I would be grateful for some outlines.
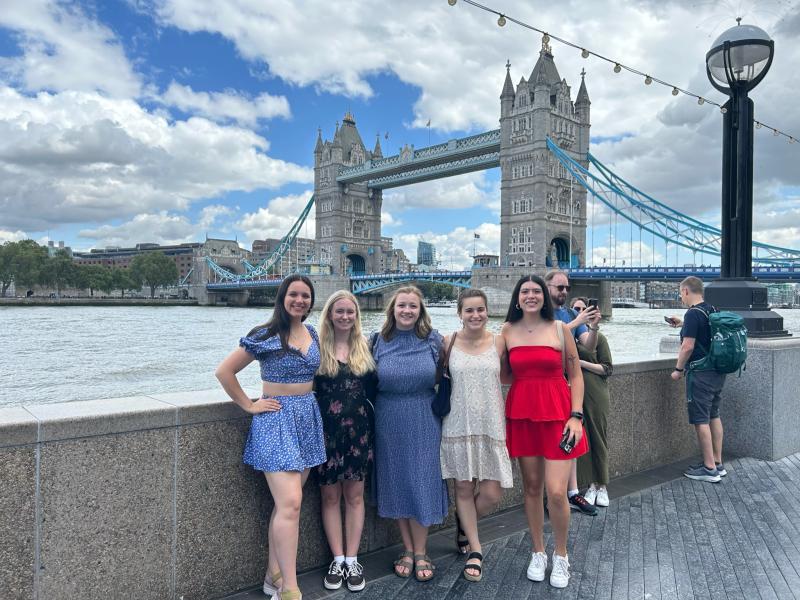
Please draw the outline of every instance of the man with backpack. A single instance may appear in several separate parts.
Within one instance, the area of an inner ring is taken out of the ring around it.
[[[720,372],[708,364],[712,340],[711,322],[710,315],[717,312],[715,308],[704,300],[702,280],[690,275],[680,283],[680,297],[683,304],[688,307],[683,319],[676,317],[666,317],[671,327],[680,327],[681,346],[671,378],[675,381],[687,376],[686,388],[689,423],[694,425],[703,462],[689,467],[683,474],[690,479],[717,483],[727,474],[722,461],[723,428],[720,416],[721,392],[728,371]]]

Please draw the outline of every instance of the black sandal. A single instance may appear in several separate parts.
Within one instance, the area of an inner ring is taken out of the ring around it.
[[[482,564],[474,564],[466,563],[463,569],[463,575],[466,580],[473,582],[477,582],[481,580],[482,576],[482,567],[483,555],[479,552],[471,552],[467,558],[467,560],[476,559],[480,560]],[[477,575],[469,573],[468,570],[477,570]]]
[[[459,518],[457,512],[455,513],[456,527],[456,538],[457,552],[462,555],[467,554],[467,548],[469,545],[469,540],[461,538],[466,538],[466,534],[461,527]]]

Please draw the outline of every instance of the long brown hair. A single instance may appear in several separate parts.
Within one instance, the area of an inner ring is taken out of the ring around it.
[[[355,305],[356,318],[348,340],[348,365],[351,372],[357,376],[361,376],[375,369],[375,363],[367,343],[362,333],[360,308],[357,300],[353,294],[346,290],[339,290],[330,296],[323,308],[319,326],[320,350],[321,362],[317,373],[329,377],[337,377],[339,370],[339,363],[335,354],[334,333],[332,321],[332,312],[334,304],[338,301],[344,299],[349,300]]]
[[[257,340],[264,340],[277,334],[280,338],[282,349],[287,352],[301,354],[299,350],[292,348],[288,342],[291,326],[291,317],[285,308],[285,299],[289,286],[294,282],[299,281],[307,285],[310,291],[311,297],[309,312],[314,308],[315,294],[313,284],[309,278],[300,274],[292,274],[283,279],[278,289],[273,314],[267,323],[255,327],[248,333],[248,337],[252,336]],[[300,319],[305,322],[308,313]]]
[[[419,298],[420,304],[420,313],[415,325],[414,329],[416,336],[422,339],[426,339],[433,329],[430,318],[425,306],[423,294],[417,286],[409,285],[397,289],[391,297],[385,311],[386,315],[386,319],[381,329],[381,335],[386,341],[391,340],[396,331],[396,321],[394,313],[397,297],[401,294],[414,294]]]

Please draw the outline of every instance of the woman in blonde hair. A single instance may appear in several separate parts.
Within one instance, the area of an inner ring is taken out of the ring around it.
[[[405,549],[395,562],[395,575],[408,578],[413,570],[417,580],[426,581],[433,577],[433,565],[426,553],[428,526],[443,522],[448,510],[447,488],[442,478],[439,456],[442,422],[432,411],[431,405],[435,392],[436,374],[443,337],[432,328],[420,290],[412,285],[397,289],[386,307],[386,320],[379,334],[373,334],[372,349],[377,367],[378,383],[375,426],[376,440],[376,469],[378,512],[381,517],[397,520]]]
[[[350,591],[361,591],[365,586],[363,568],[356,558],[364,523],[364,482],[373,458],[372,406],[370,399],[374,397],[376,387],[375,364],[366,341],[361,332],[360,313],[357,300],[349,291],[339,290],[330,297],[323,308],[320,323],[320,367],[314,380],[314,387],[322,416],[327,460],[317,467],[321,493],[322,521],[333,558],[323,582],[326,588],[332,590],[339,589],[344,581]],[[342,495],[345,500],[344,542],[340,506]]]

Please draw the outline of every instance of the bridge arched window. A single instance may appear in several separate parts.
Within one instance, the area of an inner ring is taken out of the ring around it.
[[[353,221],[352,234],[353,238],[360,238],[364,237],[365,225],[364,221],[360,220]]]

